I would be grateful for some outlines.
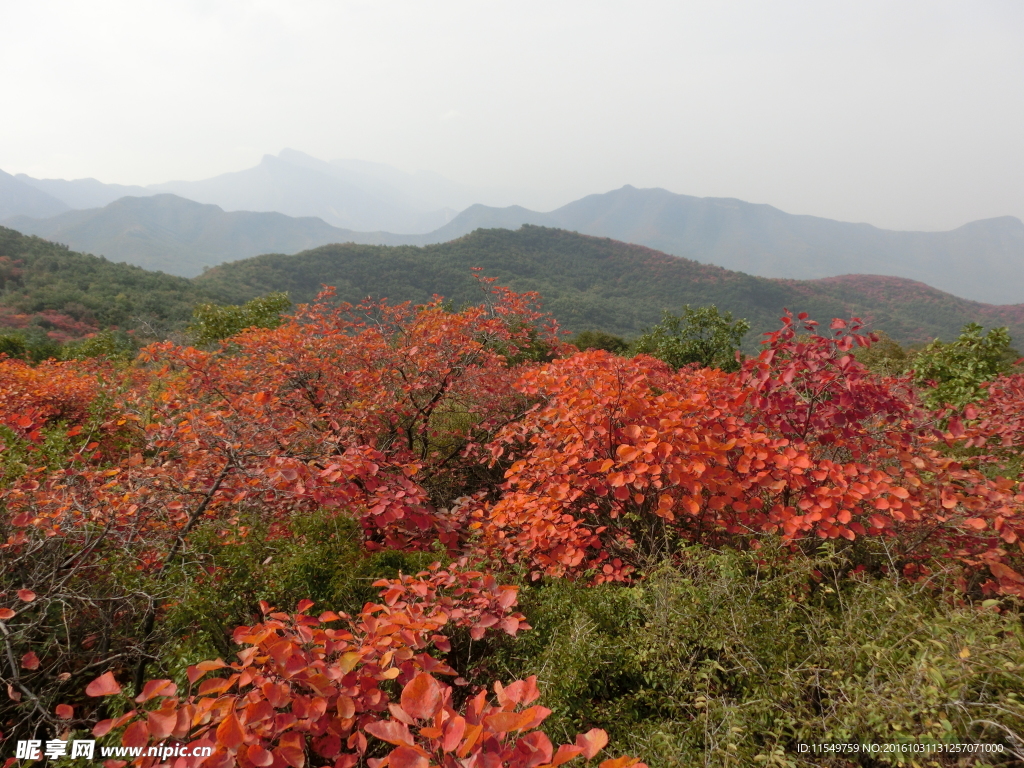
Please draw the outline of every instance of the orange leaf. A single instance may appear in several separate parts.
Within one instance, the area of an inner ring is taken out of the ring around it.
[[[499,712],[489,716],[484,719],[484,725],[494,732],[499,734],[506,733],[510,731],[522,729],[531,718],[523,716],[523,713],[507,712]]]
[[[216,729],[216,738],[218,742],[232,752],[235,753],[244,741],[245,735],[234,711],[232,709]]]
[[[526,730],[538,727],[553,711],[543,706],[533,706],[520,713],[522,719],[518,727],[519,729]]]
[[[157,696],[173,696],[177,690],[176,684],[167,679],[149,680],[145,685],[143,691],[135,700],[137,703],[143,703]]]
[[[118,694],[122,690],[116,681],[112,673],[108,671],[91,682],[86,688],[86,694],[91,697],[98,697]]]
[[[578,746],[564,745],[560,745],[551,762],[551,766],[558,766],[573,759],[583,753],[582,748]]]
[[[618,758],[606,760],[601,763],[600,764],[599,768],[628,768],[632,766],[642,766],[646,764],[641,763],[635,758],[627,756],[623,756]]]
[[[989,568],[993,575],[1000,580],[1007,580],[1020,583],[1024,583],[1024,577],[1011,568],[1001,563],[995,562],[989,563]]]
[[[34,601],[37,597],[36,593],[29,589],[21,589],[17,591],[17,595],[19,599],[25,602],[30,602]]]
[[[177,712],[173,711],[159,710],[148,713],[147,721],[150,731],[154,738],[159,740],[166,739],[174,730],[177,723]]]
[[[636,447],[624,444],[617,447],[616,454],[620,462],[625,463],[631,462],[639,456],[641,452]]]
[[[210,660],[200,662],[194,666],[199,672],[206,672],[223,668],[228,666],[224,661],[220,659]]]
[[[401,695],[401,707],[411,716],[421,719],[429,719],[441,708],[441,687],[430,674],[419,673],[404,688]]]
[[[122,736],[121,741],[122,745],[128,747],[140,747],[144,746],[148,743],[150,734],[149,730],[146,724],[140,721],[135,721],[129,725]]]
[[[15,611],[9,608],[2,608],[0,611],[0,620],[8,620],[12,618],[16,615]]]
[[[368,733],[384,741],[400,746],[408,746],[412,745],[413,741],[411,734],[408,728],[405,724],[394,721],[378,721],[365,726],[364,730]]]
[[[353,717],[355,713],[355,705],[352,698],[345,696],[339,696],[337,703],[337,711],[340,718],[347,719]]]
[[[55,711],[58,717],[62,719],[70,719],[74,716],[74,711],[72,706],[65,704],[61,704],[56,707]]]
[[[585,734],[578,734],[576,740],[576,746],[581,748],[585,759],[590,760],[602,749],[608,744],[608,735],[603,729],[595,728],[589,731]]]
[[[456,753],[456,757],[464,758],[472,749],[481,735],[484,727],[480,724],[475,724],[466,726],[466,736],[465,740]]]

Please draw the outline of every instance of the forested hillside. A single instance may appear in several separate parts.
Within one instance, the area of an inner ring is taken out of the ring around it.
[[[744,345],[748,352],[756,349],[760,333],[774,328],[785,307],[820,317],[857,316],[905,344],[955,338],[964,324],[975,321],[987,327],[1007,326],[1015,339],[1024,339],[1024,305],[998,307],[959,299],[920,283],[896,278],[860,275],[809,281],[772,280],[750,276],[606,239],[529,225],[519,230],[480,230],[453,242],[423,247],[390,247],[347,244],[326,246],[291,256],[270,254],[223,265],[190,280],[71,251],[62,246],[0,227],[0,328],[33,330],[58,340],[74,339],[110,326],[138,332],[141,338],[160,338],[185,328],[198,301],[237,304],[273,292],[286,291],[295,303],[311,301],[325,284],[335,286],[339,298],[355,303],[369,296],[422,303],[439,293],[457,306],[480,300],[480,289],[473,268],[520,291],[538,291],[546,308],[571,332],[599,330],[631,338],[659,321],[663,310],[678,312],[685,305],[714,305],[752,323]]]
[[[758,334],[774,328],[783,308],[808,312],[817,317],[858,316],[902,342],[923,342],[937,337],[951,340],[969,320],[989,326],[1008,325],[1014,338],[1024,338],[1024,305],[997,307],[963,300],[913,281],[889,277],[855,276],[807,281],[777,280],[754,277],[616,241],[537,226],[525,226],[518,230],[480,230],[452,242],[422,247],[390,247],[347,244],[326,246],[292,256],[266,255],[216,267],[196,279],[196,285],[236,303],[272,291],[287,291],[295,301],[311,301],[323,283],[336,286],[340,298],[354,303],[367,296],[422,302],[439,293],[459,305],[479,300],[479,289],[470,272],[475,267],[519,291],[539,291],[547,309],[572,331],[596,329],[631,337],[659,320],[663,309],[678,311],[684,304],[713,305],[750,320],[753,330],[746,344],[756,348]]]
[[[211,299],[205,288],[185,279],[71,251],[62,246],[0,227],[0,328],[39,328],[69,339],[110,326],[126,329],[147,326],[156,336],[183,326],[191,316],[193,305],[198,301]]]

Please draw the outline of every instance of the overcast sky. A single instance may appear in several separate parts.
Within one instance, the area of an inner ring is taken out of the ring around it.
[[[1024,214],[1024,4],[1018,0],[924,1],[623,2],[366,0],[47,1],[0,0],[0,170],[54,178],[96,177],[105,182],[142,183],[202,178],[255,165],[264,154],[291,147],[324,159],[355,158],[436,171],[461,183],[524,188],[522,204],[545,208],[626,184],[769,203],[784,210],[901,229],[948,229],[978,218]]]

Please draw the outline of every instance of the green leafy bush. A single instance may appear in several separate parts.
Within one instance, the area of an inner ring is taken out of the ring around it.
[[[613,749],[639,754],[652,766],[802,765],[796,745],[832,742],[875,743],[950,743],[971,741],[1001,743],[1006,751],[981,764],[1015,765],[1024,755],[1017,738],[1024,735],[1024,636],[1019,612],[956,603],[932,581],[917,583],[895,577],[865,578],[850,571],[851,561],[828,545],[813,555],[794,555],[771,544],[758,552],[716,552],[696,548],[685,550],[679,563],[658,568],[639,586],[585,588],[561,580],[525,588],[522,603],[534,630],[500,651],[502,660],[516,675],[537,673],[543,683],[545,705],[555,710],[547,725],[553,738],[597,725],[611,733]],[[914,753],[876,754],[863,765],[911,764]],[[850,765],[842,759],[817,755],[813,765]]]
[[[581,351],[585,351],[593,349],[609,351],[615,354],[625,354],[629,349],[629,343],[623,338],[602,331],[590,330],[584,331],[569,339],[567,341]]]
[[[681,316],[664,311],[662,322],[646,332],[635,342],[634,349],[637,353],[650,354],[677,368],[690,364],[738,371],[739,363],[736,357],[744,336],[750,330],[750,323],[743,319],[733,320],[731,311],[721,315],[715,305],[695,308],[686,305]]]
[[[282,314],[291,307],[291,302],[286,293],[275,292],[251,300],[241,305],[220,305],[213,303],[203,303],[196,305],[193,311],[193,322],[187,327],[187,332],[197,346],[203,346],[223,340],[248,328],[277,328],[282,322]]]
[[[976,323],[968,323],[954,342],[946,343],[936,340],[923,349],[912,362],[917,383],[922,386],[922,398],[927,405],[936,408],[946,404],[961,407],[981,397],[984,384],[1010,368],[1019,355],[1010,348],[1011,340],[1006,327],[993,328],[986,335],[982,326]]]

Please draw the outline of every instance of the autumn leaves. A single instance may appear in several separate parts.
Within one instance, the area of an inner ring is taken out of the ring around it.
[[[469,691],[450,657],[452,632],[465,632],[474,641],[530,629],[505,569],[524,567],[529,578],[570,578],[593,583],[637,580],[645,563],[672,556],[683,543],[755,549],[766,536],[791,544],[804,540],[885,538],[894,561],[912,575],[936,561],[953,562],[983,593],[1024,595],[1020,566],[1024,500],[1017,476],[992,467],[1011,467],[1022,446],[1024,389],[1018,376],[996,380],[988,399],[959,414],[937,414],[920,407],[911,380],[874,376],[851,356],[854,346],[869,343],[856,324],[838,323],[824,336],[808,321],[790,318],[738,372],[671,366],[643,355],[629,359],[598,351],[568,355],[530,297],[486,285],[488,303],[456,312],[442,304],[332,306],[329,293],[277,328],[244,331],[215,352],[155,344],[130,368],[99,362],[41,365],[0,359],[0,402],[4,403],[6,559],[36,580],[3,597],[0,619],[16,633],[26,695],[57,697],[56,669],[93,669],[82,706],[42,707],[51,728],[78,711],[83,726],[96,701],[130,690],[137,708],[95,724],[94,735],[138,747],[173,738],[212,749],[208,768],[302,768],[313,765],[407,768],[493,766],[545,768],[597,756],[608,738],[596,728],[557,748],[539,728],[547,715],[534,678]],[[166,603],[160,591],[109,600],[115,615],[146,617],[129,631],[61,658],[38,644],[54,631],[45,607],[74,603],[70,618],[91,639],[105,618],[89,612],[91,595],[62,593],[63,585],[100,583],[114,560],[159,584],[166,572],[196,568],[195,580],[217,579],[216,565],[201,571],[187,556],[195,529],[212,525],[226,548],[250,535],[242,520],[257,517],[273,537],[287,537],[296,518],[325,511],[358,520],[365,550],[439,551],[449,565],[379,582],[380,598],[348,616],[301,602],[295,614],[266,606],[233,634],[238,660],[193,663],[184,680],[143,680]],[[628,768],[638,761],[627,756],[602,763],[603,768]]]

